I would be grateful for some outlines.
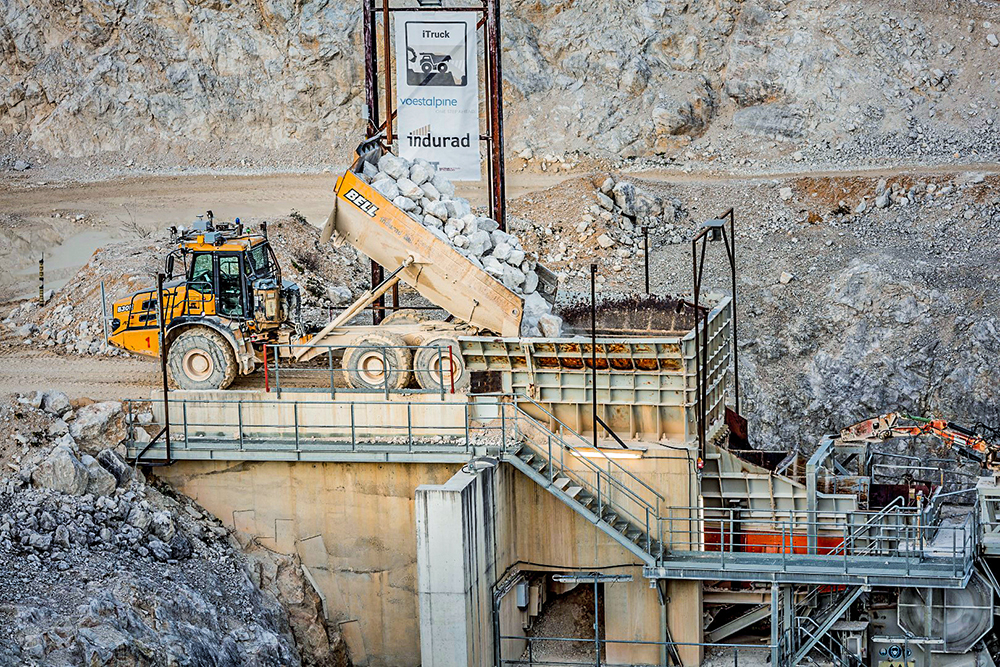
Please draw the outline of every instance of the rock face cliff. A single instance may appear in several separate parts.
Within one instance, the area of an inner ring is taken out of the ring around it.
[[[977,65],[999,58],[994,0],[846,3],[823,0],[623,0],[609,4],[599,0],[507,1],[502,4],[504,84],[509,155],[557,156],[573,153],[603,157],[673,155],[693,137],[707,135],[717,146],[759,150],[808,145],[823,150],[827,159],[886,157],[887,147],[897,156],[996,155],[998,139],[992,125],[998,99],[995,68]],[[363,130],[363,82],[359,0],[262,0],[251,4],[220,0],[44,0],[10,0],[0,7],[0,132],[58,158],[118,153],[126,160],[205,165],[315,165],[347,157]],[[761,140],[761,146],[745,146],[747,138]]]

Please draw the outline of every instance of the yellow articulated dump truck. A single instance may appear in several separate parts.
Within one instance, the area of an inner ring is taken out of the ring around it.
[[[387,269],[387,279],[364,294],[317,333],[304,334],[298,316],[300,292],[296,284],[281,279],[281,271],[264,234],[245,233],[241,225],[216,225],[210,217],[178,235],[178,247],[168,256],[164,296],[167,361],[174,383],[182,389],[217,389],[227,387],[237,375],[252,373],[264,360],[264,345],[274,346],[274,353],[304,363],[334,347],[344,347],[342,366],[350,386],[361,389],[404,389],[414,381],[424,389],[467,388],[471,376],[459,354],[458,336],[475,335],[519,336],[526,301],[449,244],[403,212],[368,184],[363,175],[365,163],[376,164],[383,152],[376,144],[362,145],[354,164],[337,180],[335,204],[323,230],[323,240],[349,244]],[[153,287],[114,303],[110,344],[138,353],[157,357],[157,304]],[[379,325],[348,324],[369,305],[401,281],[449,315],[447,320],[426,318],[421,311],[403,310],[390,314]],[[553,273],[537,264],[538,294],[554,304],[557,280]],[[443,360],[433,349],[445,346],[457,351],[454,358]],[[183,270],[175,280],[176,259],[183,260]]]
[[[209,210],[208,219],[200,217],[188,229],[172,230],[176,247],[166,258],[163,304],[168,367],[176,385],[184,389],[215,389],[228,387],[238,374],[251,374],[262,357],[264,344],[286,344],[303,336],[296,326],[301,294],[296,283],[282,280],[280,267],[267,239],[265,225],[260,233],[247,233],[238,220],[231,224],[217,224]],[[109,344],[147,356],[159,357],[159,306],[155,287],[139,291],[112,304]]]

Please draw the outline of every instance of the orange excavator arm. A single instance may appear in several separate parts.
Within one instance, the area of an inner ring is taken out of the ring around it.
[[[970,429],[943,419],[929,419],[893,412],[859,422],[842,430],[840,439],[844,442],[877,442],[899,437],[912,437],[922,435],[931,435],[937,437],[950,448],[986,467],[995,469],[999,466],[996,460],[997,448]]]

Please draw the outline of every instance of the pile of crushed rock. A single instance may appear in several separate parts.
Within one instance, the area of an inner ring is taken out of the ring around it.
[[[22,416],[31,411],[34,434],[13,433],[19,452],[7,461],[7,478],[0,477],[0,666],[27,664],[85,664],[346,665],[346,650],[338,633],[327,633],[318,597],[303,578],[297,559],[250,546],[248,555],[227,528],[197,504],[128,465],[117,445],[125,420],[119,403],[94,403],[75,410],[62,392],[37,393],[17,398],[12,409]]]

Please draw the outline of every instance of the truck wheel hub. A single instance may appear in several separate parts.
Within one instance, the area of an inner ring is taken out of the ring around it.
[[[182,361],[182,366],[186,375],[192,379],[199,381],[207,379],[212,374],[214,366],[213,362],[209,354],[203,350],[197,349],[186,351]]]
[[[360,365],[359,372],[366,381],[372,384],[379,383],[383,381],[385,373],[385,362],[381,353],[373,351],[365,354],[360,360]]]

